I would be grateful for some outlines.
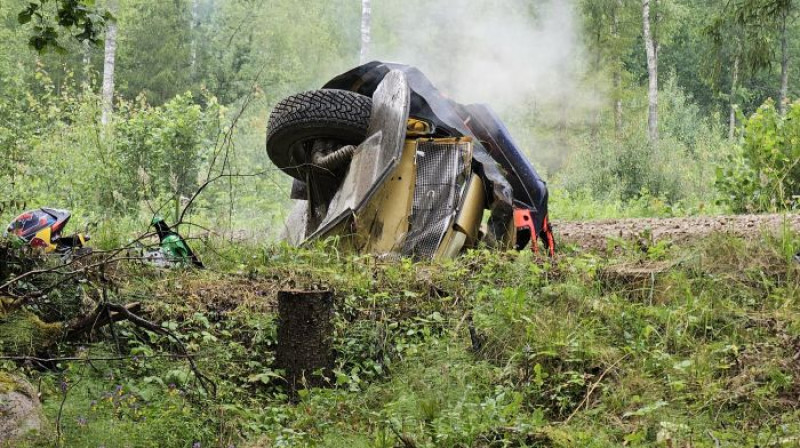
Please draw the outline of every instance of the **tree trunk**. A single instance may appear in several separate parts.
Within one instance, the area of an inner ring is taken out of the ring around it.
[[[10,275],[10,265],[9,261],[10,257],[10,252],[11,250],[7,243],[3,242],[0,245],[0,282],[5,282],[7,277]],[[3,306],[2,299],[0,299],[0,311],[2,311],[4,307]]]
[[[278,291],[278,319],[276,366],[286,372],[285,378],[289,387],[290,396],[295,396],[297,389],[303,386],[321,386],[327,384],[324,375],[328,375],[334,366],[333,339],[333,294],[329,291]],[[323,375],[313,373],[321,370]]]
[[[83,58],[82,62],[83,68],[83,74],[84,84],[88,87],[91,82],[91,47],[88,41],[83,43]]]
[[[647,58],[648,75],[649,79],[648,94],[649,102],[648,125],[648,131],[649,139],[651,143],[657,142],[659,137],[658,132],[658,71],[657,48],[656,43],[651,32],[650,11],[650,0],[642,0],[643,28],[643,33]]]
[[[733,141],[735,136],[736,120],[736,93],[738,85],[738,81],[740,60],[741,44],[740,44],[735,57],[731,83],[730,100],[729,134],[728,137],[730,141]]]
[[[614,101],[614,114],[615,134],[617,138],[620,138],[622,134],[623,118],[623,112],[621,94],[621,78],[620,61],[616,60],[612,62],[614,65],[612,77]],[[619,16],[623,7],[622,0],[618,0],[616,9],[614,12],[612,26],[612,34],[615,41],[619,38]],[[618,45],[616,41],[614,45]]]
[[[781,67],[781,80],[779,108],[781,116],[785,116],[788,102],[788,79],[789,61],[787,27],[787,15],[784,13],[781,34],[781,50],[782,54]]]
[[[600,127],[602,119],[602,109],[598,107],[591,112],[592,116],[590,119],[590,138],[593,146],[598,147],[600,144]],[[602,52],[596,51],[592,69],[594,73],[599,73],[601,69],[602,59]],[[599,90],[600,88],[600,80],[599,78],[595,80],[595,88]],[[598,35],[598,43],[597,41],[598,48],[601,44],[600,39]]]
[[[107,23],[105,41],[104,60],[102,94],[102,108],[101,123],[106,126],[110,121],[113,109],[114,83],[115,60],[117,43],[117,25],[116,20],[112,20]],[[116,2],[110,2],[109,9],[113,15],[117,13]]]
[[[614,102],[614,116],[615,134],[617,138],[621,137],[623,124],[623,106],[620,94],[621,84],[621,75],[619,69],[615,69],[614,71],[612,80],[616,98]]]
[[[371,39],[371,0],[362,0],[361,34],[360,63],[363,64],[368,61],[368,56]]]
[[[193,81],[196,77],[197,47],[197,29],[199,13],[199,0],[192,0],[191,5],[191,14],[190,33],[191,37],[190,46],[190,68],[191,78]]]

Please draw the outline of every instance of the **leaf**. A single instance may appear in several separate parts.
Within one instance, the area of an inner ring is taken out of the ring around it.
[[[336,374],[336,385],[345,385],[349,383],[350,382],[350,378],[346,375],[344,373],[338,372]]]
[[[280,379],[281,377],[279,374],[271,370],[266,371],[258,374],[250,375],[247,380],[250,383],[255,383],[270,384],[273,379]]]
[[[30,22],[33,15],[39,8],[40,5],[35,3],[30,3],[29,6],[19,13],[17,19],[19,24],[26,24]]]
[[[623,418],[634,416],[642,416],[647,415],[661,408],[666,406],[668,404],[665,400],[660,400],[654,403],[643,407],[635,411],[630,411],[623,414]]]
[[[694,361],[690,360],[685,360],[678,363],[674,364],[673,368],[677,370],[681,370],[682,371],[686,369],[692,365]]]

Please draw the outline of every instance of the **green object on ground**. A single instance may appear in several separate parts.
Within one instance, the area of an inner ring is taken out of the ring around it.
[[[155,216],[151,222],[159,238],[161,251],[168,260],[168,261],[186,264],[190,264],[203,269],[203,265],[196,257],[184,239],[167,225],[163,218],[159,216]]]
[[[190,253],[188,248],[179,236],[174,233],[170,233],[162,239],[160,246],[165,254],[174,261],[178,261],[184,263],[188,263],[190,260]]]

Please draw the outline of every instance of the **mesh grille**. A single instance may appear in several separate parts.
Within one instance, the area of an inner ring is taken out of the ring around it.
[[[403,255],[421,258],[432,258],[436,251],[456,212],[467,176],[469,167],[470,142],[440,144],[435,141],[425,141],[418,144],[417,163],[417,174],[410,226],[403,249]]]

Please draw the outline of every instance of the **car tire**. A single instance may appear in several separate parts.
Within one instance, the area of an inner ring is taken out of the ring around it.
[[[311,142],[318,139],[323,139],[347,145],[357,145],[365,139],[368,129],[372,105],[372,98],[350,91],[331,89],[324,89],[305,92],[290,96],[277,104],[271,113],[268,124],[266,144],[268,156],[276,166],[296,179],[305,180],[305,167],[310,162]]]

